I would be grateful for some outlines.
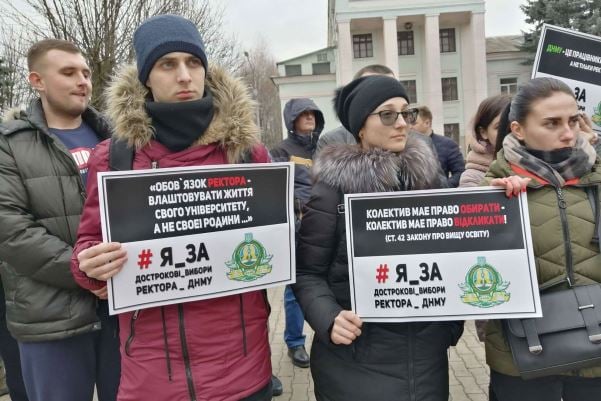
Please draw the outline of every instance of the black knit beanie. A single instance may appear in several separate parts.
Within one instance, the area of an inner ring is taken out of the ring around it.
[[[205,53],[203,41],[197,28],[192,21],[177,15],[165,14],[152,17],[143,22],[134,33],[133,42],[136,55],[138,72],[138,78],[143,85],[146,85],[150,72],[156,61],[161,57],[170,52],[183,52],[191,54],[199,58],[202,62],[206,71],[208,65],[207,58]]]
[[[388,99],[396,97],[403,97],[409,104],[409,99],[405,89],[396,79],[386,76],[373,75],[362,77],[354,80],[342,88],[337,89],[334,100],[334,106],[338,117],[344,127],[359,141],[359,132],[363,126],[366,119],[378,106]]]

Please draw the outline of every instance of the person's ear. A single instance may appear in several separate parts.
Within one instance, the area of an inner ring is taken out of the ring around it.
[[[44,90],[45,87],[43,78],[42,77],[38,72],[34,71],[30,72],[28,76],[28,80],[30,84],[33,89],[39,92]]]
[[[477,132],[480,137],[485,140],[489,140],[488,135],[486,130],[480,126],[478,127],[477,128]]]
[[[516,121],[512,121],[514,122],[511,122],[510,127],[512,133],[518,140],[523,141],[524,141],[525,137],[524,132],[524,127]]]

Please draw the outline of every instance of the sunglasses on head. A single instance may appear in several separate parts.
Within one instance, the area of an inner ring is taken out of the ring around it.
[[[370,115],[378,115],[383,125],[387,126],[391,126],[395,124],[398,119],[399,115],[401,115],[404,121],[408,124],[412,124],[416,121],[418,114],[418,109],[412,108],[398,112],[390,110],[385,110],[375,113],[370,113]]]

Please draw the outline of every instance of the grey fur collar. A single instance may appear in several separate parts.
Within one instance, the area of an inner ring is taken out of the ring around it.
[[[320,153],[313,167],[314,179],[340,190],[344,193],[363,193],[396,191],[407,189],[419,189],[440,188],[446,186],[442,182],[438,159],[426,142],[409,136],[404,152],[398,154],[380,149],[363,150],[359,145],[334,145],[324,148]]]
[[[200,145],[212,143],[218,143],[226,149],[229,162],[236,162],[240,160],[243,154],[259,143],[259,131],[255,123],[254,109],[255,105],[250,96],[247,88],[241,80],[233,77],[217,66],[212,65],[207,74],[206,83],[213,93],[215,114],[209,128],[198,140],[195,144]],[[150,118],[145,111],[145,101],[149,93],[147,88],[140,83],[137,77],[137,70],[135,65],[126,65],[116,74],[106,92],[107,115],[114,127],[114,137],[127,140],[130,145],[134,145],[138,149],[148,144],[154,136]]]

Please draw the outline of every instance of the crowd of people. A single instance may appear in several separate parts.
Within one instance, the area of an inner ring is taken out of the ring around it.
[[[283,107],[287,138],[269,152],[260,142],[252,102],[245,84],[208,60],[202,38],[194,23],[177,15],[160,15],[148,19],[136,29],[133,39],[135,63],[121,67],[106,90],[107,113],[101,115],[90,106],[91,72],[81,51],[67,40],[47,39],[35,43],[28,52],[29,83],[39,96],[24,110],[16,110],[5,116],[0,128],[0,269],[4,291],[0,329],[0,348],[12,401],[91,401],[96,388],[99,401],[168,400],[263,401],[282,393],[281,383],[272,373],[268,327],[270,308],[265,290],[138,310],[109,317],[106,281],[121,272],[129,256],[120,243],[102,241],[97,173],[112,170],[112,147],[120,143],[132,157],[132,169],[141,169],[287,161],[295,164],[294,205],[296,236],[296,284],[285,288],[285,341],[292,364],[311,369],[317,401],[378,400],[446,401],[449,397],[448,348],[456,344],[463,333],[464,321],[396,323],[365,323],[351,308],[343,196],[349,194],[492,185],[504,188],[508,198],[527,191],[538,282],[545,291],[601,282],[597,208],[588,199],[589,190],[601,184],[600,161],[593,145],[598,141],[589,118],[581,113],[568,85],[549,77],[530,80],[512,97],[499,95],[483,100],[475,114],[466,162],[457,143],[432,131],[433,113],[425,106],[412,108],[407,92],[389,68],[375,64],[359,70],[351,82],[338,89],[332,101],[341,126],[324,134],[324,115],[310,98],[292,99]],[[490,400],[594,401],[601,395],[601,365],[528,380],[519,376],[500,320],[477,321],[478,335],[485,342],[487,362],[491,369]],[[315,330],[310,356],[305,349],[304,320]]]

